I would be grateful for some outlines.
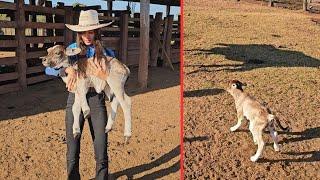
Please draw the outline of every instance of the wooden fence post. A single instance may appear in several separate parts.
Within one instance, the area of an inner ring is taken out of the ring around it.
[[[124,11],[121,15],[120,20],[120,52],[120,60],[125,64],[127,64],[128,54],[128,14],[125,12]]]
[[[107,3],[108,12],[108,16],[112,17],[110,16],[112,16],[113,2],[110,0],[108,0]]]
[[[72,24],[78,24],[79,22],[80,11],[76,11],[72,8],[69,8],[71,9],[67,11],[72,11]],[[76,39],[76,33],[74,33],[70,30],[69,29],[67,30],[72,32],[72,39]]]
[[[161,31],[162,15],[162,13],[161,12],[157,12],[155,16],[155,17],[152,28],[152,39],[150,47],[151,49],[150,65],[154,67],[157,66],[157,61],[159,54],[159,43]]]
[[[26,59],[26,50],[25,31],[25,15],[24,4],[24,0],[15,0],[16,4],[16,17],[17,27],[16,34],[16,38],[18,42],[18,46],[16,50],[16,55],[18,58],[19,83],[22,89],[24,89],[27,87],[26,72],[27,68]]]
[[[148,76],[148,71],[149,51],[149,38],[150,22],[149,18],[150,8],[150,0],[141,0],[140,3],[140,13],[141,11],[140,18],[140,55],[139,62],[138,79],[141,89],[143,89],[147,88]]]
[[[269,5],[270,7],[274,7],[274,4],[273,0],[269,0],[268,6]]]
[[[303,0],[303,11],[307,11],[308,9],[308,1],[307,0]]]
[[[133,26],[136,28],[140,28],[140,21],[134,21]],[[140,13],[134,13],[134,18],[140,18]]]
[[[168,5],[166,7],[166,16],[168,17],[170,15],[170,11],[171,7],[172,6]]]
[[[65,24],[73,24],[74,14],[72,7],[64,7],[65,11]],[[67,46],[71,43],[72,43],[73,39],[73,31],[72,31],[66,27],[64,31],[65,39],[64,45]]]
[[[35,22],[37,22],[37,14],[34,12],[31,13],[31,17],[30,21]],[[37,28],[33,29],[32,30],[31,35],[33,36],[37,36]],[[30,5],[36,5],[36,4],[35,0],[30,0]],[[34,49],[35,48],[38,48],[38,44],[33,44]]]
[[[161,54],[161,58],[163,61],[164,57],[165,42],[167,34],[168,19],[167,17],[164,17],[163,23],[163,27],[162,40]]]
[[[53,23],[53,17],[50,13],[50,15],[46,15],[46,22]],[[51,37],[55,34],[53,34],[53,29],[46,29],[46,35],[50,37]],[[45,1],[45,7],[49,7],[52,8],[52,2],[50,1]],[[46,48],[52,47],[54,44],[55,43],[45,43],[44,46]]]
[[[170,62],[171,56],[171,44],[172,36],[173,20],[174,16],[173,15],[169,15],[167,18],[167,28],[166,35],[164,43],[165,50],[168,55],[169,56],[164,58],[168,58],[165,64],[166,66],[170,65],[167,63]]]
[[[55,29],[55,36],[65,36],[65,41],[63,42],[57,42],[56,44],[64,45],[67,46],[68,44],[66,40],[67,40],[65,34],[64,35],[65,30],[61,29]],[[54,22],[57,23],[65,23],[65,17],[60,15],[55,14],[57,15],[54,16]],[[64,9],[65,7],[64,8],[64,3],[60,2],[56,3],[58,4],[57,8],[60,9]],[[66,18],[69,18],[67,15]]]

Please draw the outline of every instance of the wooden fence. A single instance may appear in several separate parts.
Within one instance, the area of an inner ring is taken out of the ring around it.
[[[305,2],[304,3],[304,10],[309,10],[310,12],[319,13],[320,13],[320,0],[309,0]]]
[[[53,78],[44,74],[44,68],[39,57],[46,55],[46,49],[56,44],[63,44],[67,46],[75,40],[75,33],[67,29],[64,24],[77,24],[78,17],[81,9],[96,9],[99,13],[100,23],[114,21],[112,26],[106,27],[101,30],[103,43],[105,47],[113,49],[120,60],[129,66],[137,66],[139,62],[139,47],[140,21],[138,13],[134,14],[134,17],[130,17],[128,11],[115,11],[101,10],[99,6],[84,7],[84,8],[66,6],[62,3],[58,3],[58,6],[53,8],[51,1],[46,1],[45,6],[35,6],[34,0],[29,4],[24,4],[24,0],[19,0],[14,3],[0,1],[0,15],[6,16],[0,20],[0,56],[0,94],[25,89],[28,85],[52,79]],[[150,16],[150,65],[155,66],[165,59],[164,52],[168,54],[170,59],[174,62],[179,62],[180,36],[180,28],[179,21],[173,21],[173,16],[162,18],[162,13],[157,13],[155,17]]]

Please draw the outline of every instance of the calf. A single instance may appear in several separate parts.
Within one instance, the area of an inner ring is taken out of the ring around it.
[[[123,110],[125,121],[124,134],[126,144],[131,136],[131,98],[125,93],[124,86],[127,79],[130,73],[129,69],[116,58],[105,56],[98,61],[101,66],[105,66],[108,76],[106,80],[103,80],[90,74],[91,67],[89,61],[95,61],[94,57],[82,60],[78,60],[75,64],[71,64],[67,55],[74,55],[80,52],[80,48],[74,49],[67,48],[66,51],[62,45],[55,45],[47,50],[48,54],[47,56],[41,58],[43,59],[42,64],[46,67],[59,68],[72,66],[78,73],[75,87],[70,91],[75,93],[75,101],[72,107],[73,117],[74,115],[73,132],[75,138],[79,138],[81,133],[80,131],[79,116],[82,110],[84,117],[88,118],[90,114],[90,109],[86,99],[86,95],[90,87],[93,87],[97,93],[105,92],[105,93],[111,101],[111,112],[108,118],[108,122],[106,126],[106,132],[109,132],[112,128],[115,118],[118,105],[120,104]],[[67,84],[67,77],[62,77],[63,81]]]
[[[263,130],[267,127],[274,142],[273,148],[274,146],[275,151],[279,151],[279,146],[277,137],[277,133],[275,130],[275,122],[283,131],[288,131],[288,127],[284,128],[280,123],[279,119],[275,115],[271,114],[271,111],[252,97],[247,94],[248,93],[243,92],[243,86],[247,85],[237,80],[231,81],[227,90],[233,97],[235,101],[236,108],[238,121],[236,125],[230,128],[231,132],[237,130],[240,126],[242,121],[245,117],[249,120],[250,124],[249,125],[249,129],[253,136],[254,143],[258,145],[257,153],[249,159],[254,162],[258,160],[258,159],[262,153],[265,144],[262,137]]]

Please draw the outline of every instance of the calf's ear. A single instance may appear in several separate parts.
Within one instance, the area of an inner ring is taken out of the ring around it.
[[[81,50],[80,48],[66,48],[65,51],[66,55],[69,56],[73,56],[78,54],[82,51]]]
[[[48,53],[53,50],[53,47],[51,47],[47,49],[47,51]]]

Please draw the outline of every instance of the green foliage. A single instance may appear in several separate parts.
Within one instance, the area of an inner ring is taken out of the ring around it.
[[[75,3],[71,5],[74,7],[86,7],[86,5],[79,3]]]

